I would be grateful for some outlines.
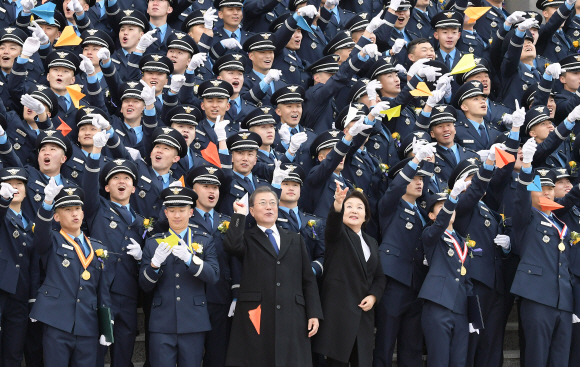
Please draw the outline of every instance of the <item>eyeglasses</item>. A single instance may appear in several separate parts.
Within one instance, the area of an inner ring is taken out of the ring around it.
[[[278,206],[276,205],[278,205],[276,201],[273,200],[269,201],[261,201],[256,203],[257,205],[261,207],[265,207],[269,206],[273,208]]]

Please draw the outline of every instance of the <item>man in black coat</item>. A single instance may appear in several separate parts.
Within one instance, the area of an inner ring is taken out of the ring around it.
[[[316,280],[312,270],[306,247],[299,234],[288,231],[275,225],[278,214],[278,196],[267,186],[261,186],[256,188],[249,200],[250,213],[256,220],[257,226],[244,232],[247,209],[242,202],[234,202],[234,213],[224,241],[224,250],[242,261],[242,275],[240,289],[235,312],[226,362],[227,366],[312,366],[310,343],[309,338],[316,334],[322,313]]]

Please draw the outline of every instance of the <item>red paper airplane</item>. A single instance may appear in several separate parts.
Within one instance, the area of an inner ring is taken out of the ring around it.
[[[61,123],[56,129],[57,130],[61,131],[61,132],[63,135],[64,136],[68,135],[72,130],[61,118],[62,117],[58,117]]]
[[[515,162],[515,157],[511,154],[508,153],[501,149],[496,147],[496,166],[501,169],[502,168],[506,165],[512,162]]]

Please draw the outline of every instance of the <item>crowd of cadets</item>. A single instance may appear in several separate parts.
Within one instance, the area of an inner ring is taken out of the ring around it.
[[[359,358],[361,366],[391,366],[396,345],[398,366],[421,366],[425,350],[429,366],[502,366],[504,331],[513,305],[519,308],[521,366],[580,366],[580,260],[577,243],[580,238],[580,189],[577,170],[580,142],[574,142],[580,115],[580,5],[574,0],[537,0],[536,10],[507,12],[499,0],[357,0],[224,0],[191,2],[183,0],[56,0],[52,21],[32,14],[41,3],[33,0],[0,1],[0,301],[0,366],[19,366],[25,356],[27,366],[102,366],[108,349],[113,367],[130,366],[137,332],[137,309],[143,307],[146,319],[147,366],[225,366],[232,316],[248,318],[235,312],[237,302],[256,301],[241,285],[242,262],[223,248],[234,204],[263,185],[272,187],[279,196],[278,226],[301,234],[319,287],[325,282],[325,224],[337,187],[362,191],[368,199],[371,213],[364,231],[380,243],[380,262],[387,281],[374,309],[376,333],[373,355]],[[99,333],[97,308],[110,306],[114,321],[114,344]],[[54,46],[67,25],[82,39],[79,45]],[[455,75],[449,73],[467,53],[474,54],[475,68]],[[325,366],[324,356],[313,353],[312,358],[290,359],[289,365]],[[475,22],[464,14],[469,7],[492,7]],[[478,296],[484,327],[473,323],[473,295]],[[418,83],[426,83],[432,94],[427,97],[414,97]],[[162,241],[171,234],[179,235],[180,245],[171,248]],[[84,96],[79,103],[66,87],[77,84]],[[245,227],[257,225],[250,214]]]

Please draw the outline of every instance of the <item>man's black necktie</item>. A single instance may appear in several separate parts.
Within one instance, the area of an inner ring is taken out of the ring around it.
[[[249,177],[244,177],[244,181],[246,182],[247,188],[247,189],[251,191],[249,191],[250,196],[254,191],[253,185]]]
[[[89,251],[88,247],[89,246],[85,247],[80,239],[81,238],[74,238],[74,241],[80,246],[83,251],[85,257],[88,257],[89,255]]]
[[[296,134],[297,132],[298,134],[298,132],[297,128],[292,128],[290,131],[290,132],[292,136]]]
[[[296,229],[298,232],[300,229],[300,225],[299,227],[298,219],[294,211],[295,210],[289,210],[290,219],[291,219],[293,225]]]
[[[454,167],[457,163],[457,160],[455,154],[451,148],[447,149],[442,149],[441,151],[443,154],[453,165]]]
[[[209,213],[204,213],[204,217],[205,221],[208,226],[209,229],[213,229],[213,227],[210,215]]]
[[[478,130],[483,142],[485,143],[483,144],[487,147],[489,141],[488,139],[486,130],[483,124],[485,123],[481,123],[479,126]]]
[[[126,206],[120,206],[118,207],[120,215],[127,224],[131,224],[132,222],[132,215]]]
[[[128,130],[128,134],[129,144],[132,144],[130,145],[135,146],[137,143],[137,139],[135,131],[133,128],[129,128]]]
[[[449,54],[448,53],[445,57],[445,61],[444,61],[449,70],[451,70],[451,58]]]
[[[19,214],[15,216],[15,219],[17,223],[20,227],[24,229],[25,227],[23,223],[23,220],[22,215]]]

